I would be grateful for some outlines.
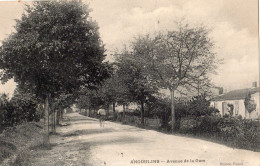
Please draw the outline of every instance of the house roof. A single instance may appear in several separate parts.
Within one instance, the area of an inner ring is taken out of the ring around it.
[[[253,94],[257,92],[259,92],[259,87],[255,87],[257,88],[252,88],[242,89],[234,90],[224,94],[218,96],[212,99],[212,101],[216,101],[229,100],[234,100],[245,99],[248,94]]]

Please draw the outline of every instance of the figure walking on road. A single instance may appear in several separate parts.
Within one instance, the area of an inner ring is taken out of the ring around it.
[[[104,128],[104,123],[105,117],[106,116],[102,115],[102,109],[99,109],[97,113],[100,125],[100,128]]]

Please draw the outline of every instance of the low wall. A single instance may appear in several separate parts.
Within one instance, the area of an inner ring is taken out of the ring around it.
[[[144,121],[145,127],[148,127],[157,129],[161,127],[161,121],[160,119],[146,118],[145,116]],[[128,123],[133,123],[137,125],[137,126],[141,125],[141,118],[136,116],[133,116],[125,115],[125,122]]]

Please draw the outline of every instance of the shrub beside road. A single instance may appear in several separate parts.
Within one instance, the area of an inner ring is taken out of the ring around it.
[[[174,133],[177,134],[204,139],[222,144],[235,148],[245,149],[260,152],[260,125],[258,121],[249,120],[232,117],[226,117],[224,118],[217,116],[210,115],[212,116],[188,117],[184,117],[180,119],[179,124],[179,129]],[[120,112],[115,115],[111,115],[106,120],[118,122],[139,127],[143,127],[141,124],[141,117],[131,114],[127,115],[123,118]],[[169,133],[171,133],[167,127],[163,127],[161,119],[155,118],[151,118],[145,117],[145,124],[144,128]],[[92,114],[92,117],[96,117],[96,116]],[[84,115],[84,113],[81,114]]]

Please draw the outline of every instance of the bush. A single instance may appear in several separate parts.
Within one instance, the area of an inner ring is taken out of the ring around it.
[[[257,149],[259,152],[260,150],[260,127],[259,122],[258,122],[251,120],[245,120],[233,119],[235,126],[232,127],[230,133],[234,135],[232,135],[234,140],[236,140],[232,143],[237,147],[240,148],[244,148],[252,150]]]
[[[41,114],[41,112],[36,108],[37,106],[36,102],[34,100],[26,98],[22,98],[14,97],[10,100],[9,101],[6,95],[2,95],[0,99],[0,124],[2,129],[9,126],[13,126],[21,123],[25,121],[26,122],[35,121],[39,121]]]
[[[66,108],[66,113],[73,113],[73,112],[72,108]]]
[[[140,117],[141,116],[141,112],[137,109],[136,109],[132,112],[130,112],[126,111],[125,114],[126,115],[132,116],[136,116]]]
[[[191,99],[188,104],[189,109],[188,110],[188,114],[194,116],[198,117],[201,116],[209,116],[215,114],[217,114],[219,111],[217,109],[210,107],[210,102],[205,94],[197,96],[196,96]]]
[[[219,112],[220,111],[212,107],[210,107],[210,101],[205,98],[207,98],[205,94],[197,96],[196,96],[192,98],[192,99],[188,101],[178,100],[175,101],[175,109],[176,123],[175,128],[177,131],[181,127],[182,119],[187,117],[191,117],[198,118],[202,116],[205,116],[218,115]],[[153,115],[160,118],[162,122],[162,128],[170,128],[171,106],[171,102],[169,99],[165,98],[159,98],[150,103],[149,107],[151,111],[149,113]]]
[[[215,132],[219,132],[221,131],[221,127],[223,123],[223,119],[221,117],[215,116],[207,116],[198,118],[196,118],[200,120],[200,124],[195,130],[201,133],[205,132],[210,133]]]
[[[181,126],[179,131],[182,133],[187,133],[195,135],[205,136],[208,138],[215,138],[216,140],[234,147],[252,150],[260,151],[260,127],[259,122],[251,120],[241,119],[241,117],[236,118],[232,117],[223,118],[218,116],[204,116],[206,117],[190,118],[186,118],[182,120]]]

